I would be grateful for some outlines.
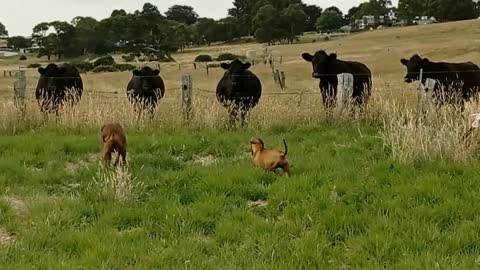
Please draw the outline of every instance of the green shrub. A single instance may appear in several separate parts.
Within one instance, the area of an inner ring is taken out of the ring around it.
[[[114,67],[115,66],[101,65],[103,66],[99,66],[95,67],[92,71],[95,73],[108,72],[116,72],[119,70]]]
[[[27,60],[27,57],[25,55],[21,55],[19,59],[19,60],[23,61]]]
[[[247,58],[243,56],[237,55],[230,53],[222,53],[224,54],[220,54],[216,59],[218,61],[231,61],[237,59],[243,59]]]
[[[95,68],[94,64],[91,63],[86,61],[74,61],[76,62],[72,62],[69,64],[77,68],[79,72],[83,73],[91,71]]]
[[[136,69],[136,66],[129,64],[115,64],[111,67],[115,68],[118,71],[132,71]]]
[[[38,68],[42,66],[42,65],[37,63],[34,63],[30,64],[26,67],[29,68]]]
[[[194,61],[197,62],[209,62],[213,61],[213,60],[212,56],[208,55],[198,55],[195,59]]]
[[[94,66],[96,67],[101,66],[110,66],[114,64],[115,64],[115,62],[112,56],[106,56],[98,59],[94,62]]]
[[[122,58],[125,62],[134,62],[136,57],[134,54],[130,54],[128,55],[123,55]]]

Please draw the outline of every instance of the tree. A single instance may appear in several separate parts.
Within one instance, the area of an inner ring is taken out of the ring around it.
[[[8,36],[8,32],[5,26],[5,25],[0,22],[0,37],[4,37]]]
[[[191,6],[179,5],[175,5],[171,7],[170,7],[167,12],[165,12],[167,19],[190,25],[194,24],[197,20],[198,19],[198,15]]]
[[[265,42],[269,44],[269,45],[281,39],[281,19],[278,10],[271,5],[267,5],[261,8],[260,8],[253,21],[255,29],[255,38],[260,42]]]
[[[205,44],[209,45],[214,42],[221,40],[221,38],[218,33],[220,33],[218,24],[214,19],[206,18],[199,18],[196,24],[195,25],[195,30],[197,33],[197,44]]]
[[[31,40],[22,36],[15,36],[13,37],[9,37],[7,40],[7,46],[16,50],[20,49],[21,48],[27,48],[31,46]]]
[[[319,7],[315,5],[310,5],[302,4],[303,10],[307,17],[306,20],[306,27],[305,31],[315,31],[316,29],[316,23],[319,17],[321,16],[322,12],[322,8]]]
[[[233,5],[234,7],[228,10],[228,14],[233,17],[237,18],[241,27],[242,35],[252,35],[254,17],[256,16],[256,8],[262,8],[257,6],[257,1],[253,0],[234,0]]]
[[[417,0],[399,0],[398,9],[398,15],[400,19],[403,19],[409,22],[415,18],[417,16],[421,16],[425,11],[424,5],[422,5],[423,1]]]
[[[98,25],[98,21],[91,17],[75,17],[71,24],[75,27],[76,31],[75,36],[75,40],[74,42],[79,49],[80,49],[82,54],[90,52],[94,52],[97,40],[97,36],[95,34],[95,29]]]
[[[110,17],[116,17],[123,16],[127,16],[127,12],[126,11],[122,9],[118,10],[117,9],[112,12]]]
[[[307,16],[303,10],[301,4],[292,4],[282,11],[282,20],[285,27],[285,31],[288,42],[292,44],[295,39],[297,35],[301,34],[305,29],[307,25]]]
[[[338,12],[331,10],[326,10],[326,11],[322,13],[322,15],[318,18],[317,23],[317,29],[320,31],[325,32],[337,30],[341,27],[342,27],[343,21],[342,17]]]
[[[158,7],[150,3],[145,3],[142,8],[142,11],[136,11],[137,15],[141,15],[146,17],[147,18],[155,19],[155,18],[159,17],[163,17],[159,10],[158,11]]]
[[[334,12],[340,15],[341,16],[343,16],[343,14],[341,10],[337,7],[336,6],[332,6],[327,8],[326,7],[325,12],[329,11]]]
[[[427,0],[428,6],[427,8],[429,12],[433,16],[440,21],[453,21],[473,19],[478,17],[477,4],[472,0]]]
[[[234,17],[227,17],[218,21],[219,27],[221,28],[220,30],[223,34],[224,32],[223,41],[228,42],[230,42],[237,38],[241,37],[242,33],[241,31],[242,31],[241,27],[240,27],[238,19]]]

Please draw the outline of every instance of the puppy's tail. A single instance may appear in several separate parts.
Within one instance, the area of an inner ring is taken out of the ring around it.
[[[288,147],[286,142],[284,138],[283,141],[285,148],[284,155],[282,156],[286,157],[288,154]]]

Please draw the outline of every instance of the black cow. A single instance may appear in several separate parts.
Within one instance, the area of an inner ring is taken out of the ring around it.
[[[81,99],[83,91],[83,81],[78,71],[75,67],[68,64],[62,64],[57,66],[56,64],[50,64],[46,66],[46,68],[41,67],[37,70],[41,75],[38,81],[35,95],[40,108],[43,113],[50,113],[54,112],[58,115],[59,110],[66,104],[72,106],[77,104]]]
[[[133,70],[133,76],[129,82],[127,88],[127,97],[130,102],[134,107],[134,111],[139,114],[146,110],[147,110],[151,118],[153,116],[155,110],[159,100],[163,98],[165,93],[165,86],[164,82],[159,75],[160,73],[159,69],[153,70],[149,67],[144,67],[140,70]]]
[[[432,62],[426,58],[422,58],[416,54],[409,59],[401,59],[400,62],[407,67],[407,73],[404,79],[406,83],[411,83],[420,79],[420,70],[423,69],[422,81],[421,83],[425,85],[427,79],[434,79],[436,82],[432,95],[437,106],[448,104],[459,106],[463,111],[465,102],[478,93],[480,85],[480,68],[472,62],[455,63],[437,62]]]
[[[234,124],[239,115],[242,128],[245,124],[245,118],[250,111],[252,109],[258,104],[262,93],[262,86],[258,77],[249,70],[251,63],[244,63],[237,59],[228,64],[229,63],[222,63],[221,66],[226,71],[217,86],[216,93],[217,99],[224,107],[228,108],[230,117],[230,124]]]
[[[345,61],[337,59],[337,53],[328,54],[322,50],[318,50],[313,56],[308,53],[303,53],[302,56],[305,61],[312,63],[313,69],[312,77],[321,80],[319,85],[323,100],[324,106],[327,110],[329,110],[336,106],[337,87],[338,81],[337,75],[343,73],[348,73],[353,74],[354,80],[354,84],[352,98],[353,105],[363,105],[367,103],[371,93],[372,83],[371,76],[371,72],[365,64],[353,61]]]

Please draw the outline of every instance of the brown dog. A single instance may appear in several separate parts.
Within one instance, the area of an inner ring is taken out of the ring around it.
[[[101,131],[102,141],[101,145],[102,149],[102,160],[105,165],[109,165],[111,161],[113,152],[117,152],[117,156],[114,164],[115,166],[119,163],[120,155],[124,164],[126,164],[127,144],[126,138],[124,130],[120,124],[114,123],[110,123],[102,126]]]
[[[285,148],[285,152],[277,150],[272,150],[266,149],[263,141],[259,138],[252,138],[250,141],[251,146],[252,160],[254,165],[269,171],[274,171],[278,169],[278,168],[282,168],[285,173],[290,176],[289,162],[287,158],[288,148],[285,140],[283,140]]]

